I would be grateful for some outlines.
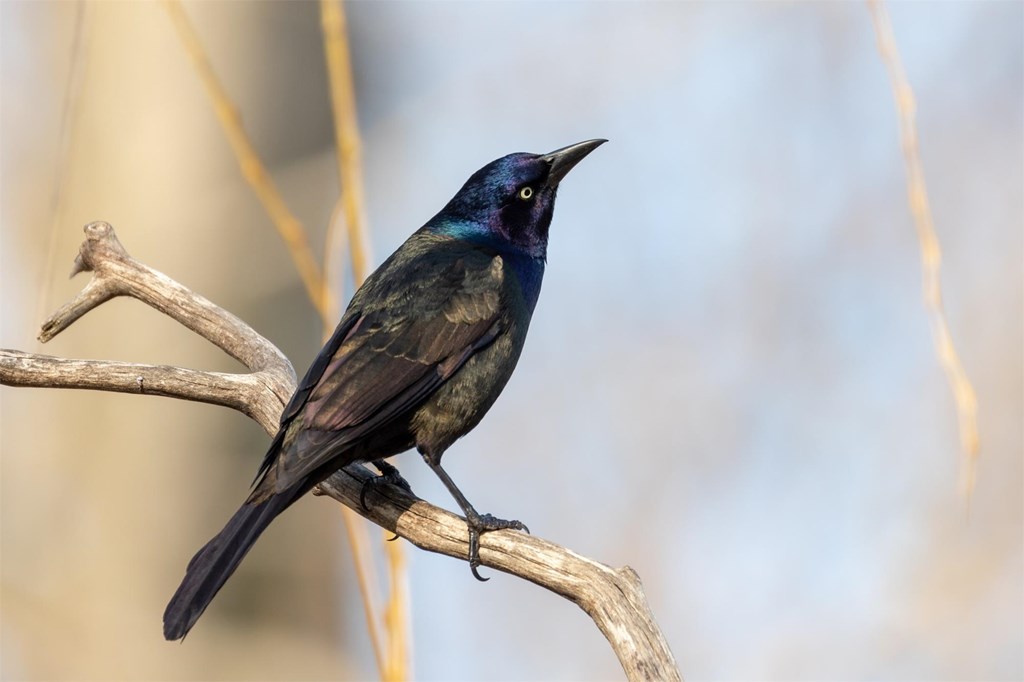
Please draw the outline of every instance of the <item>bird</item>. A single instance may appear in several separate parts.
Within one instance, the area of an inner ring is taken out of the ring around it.
[[[446,449],[476,426],[498,398],[518,362],[540,291],[546,263],[548,237],[557,191],[566,173],[607,140],[594,138],[544,154],[514,153],[495,160],[474,173],[440,211],[416,231],[365,280],[352,299],[333,333],[313,361],[281,415],[280,426],[258,470],[250,495],[221,531],[196,553],[162,617],[166,640],[183,639],[265,529],[283,511],[338,469],[356,463],[373,463],[381,472],[380,479],[409,487],[386,458],[415,448],[454,498],[468,521],[470,570],[478,580],[480,534],[500,529],[529,530],[520,522],[478,513],[440,464]]]

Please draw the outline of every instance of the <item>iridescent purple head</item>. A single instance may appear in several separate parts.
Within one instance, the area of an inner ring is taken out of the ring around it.
[[[514,251],[539,259],[545,258],[548,234],[559,182],[577,163],[607,140],[597,139],[579,143],[545,154],[514,153],[494,161],[475,172],[442,211],[428,223],[427,229],[459,238],[491,244],[500,251]]]

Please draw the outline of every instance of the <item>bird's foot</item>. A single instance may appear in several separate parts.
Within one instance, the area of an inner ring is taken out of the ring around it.
[[[360,496],[360,504],[364,510],[370,511],[366,501],[368,492],[385,483],[393,485],[402,489],[411,494],[413,494],[410,484],[401,475],[398,469],[389,463],[383,460],[373,460],[372,465],[379,470],[380,475],[365,481],[361,489]]]
[[[528,527],[519,520],[506,520],[497,518],[490,514],[481,515],[474,513],[467,516],[467,524],[469,528],[469,561],[472,574],[478,580],[482,582],[489,580],[479,574],[477,568],[482,564],[479,555],[480,536],[484,533],[499,530],[511,529],[530,533]]]

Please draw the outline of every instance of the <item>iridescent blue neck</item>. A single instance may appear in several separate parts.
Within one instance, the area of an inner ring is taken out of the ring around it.
[[[510,264],[519,281],[521,291],[531,315],[534,310],[539,297],[545,268],[545,262],[543,258],[536,258],[522,254],[503,254],[503,258]]]
[[[454,220],[437,217],[423,226],[426,231],[475,244],[492,250],[503,258],[511,267],[519,281],[521,291],[528,308],[532,313],[538,300],[545,268],[545,254],[537,255],[520,246],[511,243],[501,236],[495,234],[485,226],[469,221]]]
[[[489,247],[500,253],[507,251],[512,245],[501,235],[496,234],[485,224],[474,221],[454,218],[442,215],[437,215],[425,225],[424,229],[435,234],[446,236],[480,245]]]

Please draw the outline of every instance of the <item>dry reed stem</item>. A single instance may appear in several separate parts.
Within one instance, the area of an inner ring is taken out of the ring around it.
[[[375,661],[382,679],[386,679],[387,661],[385,650],[384,636],[378,616],[380,609],[377,596],[380,592],[375,579],[376,573],[370,548],[369,535],[363,519],[350,508],[343,506],[342,513],[347,536],[352,549],[357,581],[363,598],[364,615],[371,640]]]
[[[365,523],[362,518],[348,507],[342,506],[342,514],[347,537],[352,553],[358,587],[362,596],[363,610],[376,664],[380,675],[384,678],[386,666],[385,641],[381,623],[377,615],[381,612],[379,604],[380,589],[376,580],[376,568]],[[324,343],[329,338],[333,330],[325,326],[323,338]],[[332,300],[331,296],[325,291],[325,300]],[[330,253],[328,250],[325,254],[325,261],[329,259]],[[332,215],[332,221],[339,216]]]
[[[210,98],[219,121],[240,166],[243,176],[249,184],[285,242],[302,280],[307,294],[326,325],[334,322],[326,317],[328,307],[324,303],[322,278],[319,267],[310,247],[304,227],[290,210],[258,155],[243,127],[240,115],[214,71],[206,53],[191,23],[178,0],[164,0],[164,5],[176,29],[185,50],[189,56]]]
[[[64,224],[65,200],[65,188],[76,141],[75,126],[78,120],[88,51],[88,41],[91,24],[91,4],[84,0],[76,5],[74,32],[68,76],[66,83],[58,144],[57,165],[55,169],[52,202],[53,215],[47,242],[46,259],[40,290],[37,319],[42,319],[49,307],[49,300],[54,278],[58,226]]]
[[[241,124],[241,117],[218,78],[192,25],[178,0],[164,0],[164,5],[177,29],[180,39],[208,93],[218,118],[240,165],[243,175],[254,191],[285,242],[303,282],[305,290],[327,331],[335,324],[334,300],[330,295],[328,280],[323,276],[310,247],[305,229],[290,210],[259,157]],[[357,579],[367,615],[368,629],[380,669],[384,669],[382,644],[375,615],[379,610],[370,583],[373,573],[366,529],[354,530],[354,526],[362,522],[352,510],[345,509],[343,513],[356,569]]]
[[[363,187],[361,167],[361,147],[357,120],[353,80],[347,40],[345,16],[340,3],[335,0],[321,0],[321,17],[334,117],[337,158],[346,226],[349,234],[354,278],[357,283],[362,282],[369,273],[369,247],[363,211]]]
[[[402,680],[410,678],[411,658],[409,632],[409,596],[407,564],[404,547],[396,541],[384,543],[389,569],[390,596],[384,616],[385,627],[390,636],[388,642],[388,667],[384,676],[386,680]]]
[[[331,96],[340,187],[341,215],[332,215],[327,238],[328,247],[336,238],[333,234],[342,218],[347,231],[354,283],[357,288],[369,274],[369,243],[365,218],[360,139],[344,9],[338,0],[320,0],[321,23]],[[373,635],[379,628],[378,613],[383,617],[383,631],[387,638],[384,652],[379,641],[374,640],[374,648],[382,681],[397,682],[409,678],[408,633],[409,626],[406,566],[403,546],[390,542],[386,547],[390,590],[386,610],[382,613],[374,608],[370,610],[370,601],[366,600],[368,626]],[[359,524],[359,533],[367,534],[363,523],[347,506],[344,510],[347,524]],[[362,581],[376,573],[359,566],[358,572]],[[365,594],[375,596],[379,594],[374,586],[364,585]],[[358,532],[350,527],[350,534]]]
[[[344,218],[342,203],[340,197],[331,212],[325,238],[324,251],[324,276],[323,280],[324,290],[324,300],[332,319],[340,319],[341,314],[339,302],[344,300],[344,266],[348,249],[346,233],[343,222]],[[331,332],[325,324],[324,330],[325,334],[324,341],[328,339]]]
[[[898,112],[900,134],[907,175],[908,197],[920,245],[923,275],[923,295],[931,326],[937,353],[951,387],[958,411],[960,440],[965,457],[961,475],[961,491],[969,498],[974,486],[976,465],[980,447],[977,420],[977,402],[975,392],[953,344],[942,301],[940,274],[941,251],[928,201],[923,168],[920,158],[915,115],[916,106],[913,93],[897,48],[888,12],[882,0],[868,0],[879,51],[890,78]]]

